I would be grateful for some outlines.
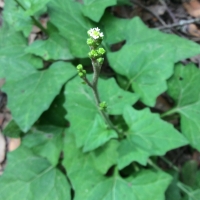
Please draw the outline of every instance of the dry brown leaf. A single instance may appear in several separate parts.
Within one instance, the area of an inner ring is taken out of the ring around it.
[[[187,28],[188,33],[192,36],[199,37],[200,37],[200,29],[194,24],[189,24]]]
[[[192,16],[198,18],[196,17],[200,17],[200,2],[197,0],[192,0],[188,2],[184,2],[183,5],[184,9],[185,8],[189,15],[190,14]]]
[[[19,147],[21,143],[21,139],[19,138],[9,138],[8,151],[13,151]]]

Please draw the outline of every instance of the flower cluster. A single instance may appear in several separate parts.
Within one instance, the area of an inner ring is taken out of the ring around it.
[[[105,49],[104,48],[100,48],[96,50],[92,49],[89,53],[90,54],[88,54],[91,59],[96,59],[102,57],[105,53]]]
[[[80,63],[77,67],[78,75],[82,78],[84,78],[86,75],[86,70],[84,70],[82,65]]]
[[[92,28],[87,32],[90,37],[95,40],[99,39],[103,39],[104,36],[102,32],[99,31],[101,30],[97,27],[98,28]]]

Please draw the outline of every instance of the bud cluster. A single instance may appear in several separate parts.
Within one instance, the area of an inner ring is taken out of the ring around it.
[[[100,103],[99,106],[100,110],[102,110],[106,111],[107,107],[107,105],[105,101],[104,101]]]
[[[84,70],[82,65],[80,63],[77,67],[78,75],[82,78],[84,78],[86,75],[86,70]]]

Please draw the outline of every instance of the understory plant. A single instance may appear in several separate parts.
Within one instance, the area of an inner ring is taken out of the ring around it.
[[[26,0],[6,0],[3,15],[3,25],[0,29],[0,78],[5,78],[6,82],[2,89],[8,96],[7,106],[10,110],[13,118],[3,132],[6,136],[15,137],[21,137],[22,143],[20,147],[7,155],[7,164],[4,172],[0,179],[0,200],[47,200],[52,199],[69,200],[197,200],[200,195],[200,173],[196,164],[187,163],[184,167],[185,171],[181,177],[180,169],[164,157],[166,153],[174,149],[188,145],[192,149],[200,150],[200,97],[199,93],[200,85],[200,70],[193,64],[183,65],[180,61],[200,53],[200,45],[174,35],[166,34],[154,29],[147,28],[139,18],[125,19],[114,16],[111,11],[114,6],[126,5],[131,6],[130,1],[122,0],[90,1],[56,0],[44,0],[38,1]],[[34,24],[41,29],[40,38],[30,44],[27,42]],[[164,97],[171,103],[165,110],[159,107],[159,99]],[[41,24],[40,17],[43,13],[49,17],[46,27]],[[158,165],[160,159],[167,163],[166,170]],[[190,181],[186,178],[191,166],[196,169],[191,172]]]

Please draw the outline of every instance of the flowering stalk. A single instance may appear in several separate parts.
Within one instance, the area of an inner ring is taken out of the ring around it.
[[[98,92],[97,86],[98,82],[98,80],[102,65],[104,61],[103,55],[105,54],[105,49],[103,48],[99,48],[104,36],[102,32],[99,31],[101,30],[97,27],[98,28],[93,28],[91,29],[87,32],[89,37],[87,40],[87,44],[88,44],[90,48],[90,52],[88,54],[91,60],[93,68],[93,78],[92,83],[88,80],[86,76],[86,72],[81,64],[78,65],[77,68],[79,76],[83,79],[86,84],[92,88],[97,106],[99,107],[99,110],[102,116],[109,127],[113,129],[121,136],[121,134],[114,126],[106,113],[107,106],[105,101],[101,102]]]

